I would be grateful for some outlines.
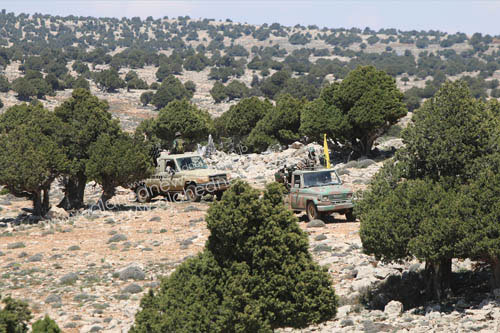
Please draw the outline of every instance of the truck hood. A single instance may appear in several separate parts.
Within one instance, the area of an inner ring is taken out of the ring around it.
[[[341,194],[345,194],[352,193],[352,190],[348,188],[341,185],[329,185],[325,186],[321,186],[311,187],[301,189],[301,193],[305,193],[319,195],[328,195]]]
[[[182,175],[190,177],[205,177],[221,175],[227,175],[227,173],[223,171],[219,170],[211,169],[197,169],[193,170],[183,170],[177,173],[180,175]]]

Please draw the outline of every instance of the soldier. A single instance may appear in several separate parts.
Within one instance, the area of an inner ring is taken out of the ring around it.
[[[175,134],[175,138],[173,142],[172,153],[175,154],[180,154],[184,153],[184,141],[181,137],[181,133],[180,132],[176,132]]]
[[[318,155],[317,155],[315,150],[314,147],[309,147],[308,152],[307,163],[308,165],[313,167],[320,164],[320,160]]]

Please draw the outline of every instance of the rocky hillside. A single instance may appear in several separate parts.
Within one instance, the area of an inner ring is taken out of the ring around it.
[[[405,95],[405,101],[410,110],[432,95],[445,79],[464,77],[474,96],[480,98],[499,98],[500,56],[497,37],[478,34],[470,36],[433,31],[398,31],[394,29],[337,29],[299,26],[287,27],[276,24],[258,26],[209,20],[193,20],[188,17],[153,19],[127,19],[13,15],[3,11],[0,15],[0,99],[4,105],[0,112],[23,101],[34,102],[37,98],[51,111],[70,96],[75,86],[87,84],[92,93],[108,101],[111,112],[126,131],[133,131],[142,120],[154,117],[159,113],[151,101],[145,103],[140,99],[146,91],[156,95],[169,74],[183,82],[182,89],[193,88],[191,101],[217,118],[244,97],[256,96],[274,101],[283,92],[305,100],[315,99],[325,83],[341,80],[358,65],[373,65],[391,75]],[[133,322],[142,296],[186,259],[202,250],[208,235],[205,216],[212,199],[208,198],[200,203],[171,202],[158,198],[147,205],[131,201],[130,191],[120,188],[112,201],[114,208],[105,212],[96,206],[102,189],[93,182],[86,185],[85,197],[88,207],[70,215],[63,210],[52,208],[47,218],[38,222],[31,215],[31,202],[6,194],[0,194],[0,295],[26,300],[31,305],[37,319],[48,313],[66,332],[127,332]],[[334,215],[323,221],[308,221],[301,213],[298,217],[300,226],[309,236],[309,246],[315,260],[329,270],[341,305],[336,319],[298,331],[286,327],[279,332],[349,332],[500,331],[500,289],[490,292],[481,264],[468,260],[453,260],[453,272],[459,282],[454,296],[441,303],[425,303],[422,299],[422,263],[415,261],[387,265],[363,253],[359,232],[359,222],[349,223],[341,216]],[[322,147],[314,142],[306,146],[297,142],[284,149],[257,154],[216,152],[206,162],[260,189],[273,180],[276,169],[302,160],[311,146],[321,153]],[[373,160],[365,157],[334,165],[344,182],[356,191],[366,189],[373,176],[403,143],[398,133],[388,131],[374,143],[380,153]],[[62,185],[54,182],[50,195],[53,208],[63,198]],[[102,72],[112,75],[117,74],[112,84],[101,77]],[[411,120],[411,113],[396,126],[400,130]],[[223,93],[219,96],[213,92],[216,83]],[[26,92],[22,88],[30,85],[34,88]]]
[[[242,97],[253,95],[274,99],[283,88],[296,97],[315,98],[323,84],[343,79],[349,71],[360,65],[373,65],[394,77],[399,88],[406,92],[406,101],[410,109],[415,108],[421,100],[432,96],[441,82],[447,78],[454,79],[466,77],[476,97],[499,97],[498,83],[500,55],[497,38],[479,33],[469,36],[461,33],[453,34],[437,31],[402,31],[394,29],[322,28],[313,25],[288,27],[277,23],[258,26],[229,22],[218,22],[210,19],[196,20],[186,17],[141,20],[137,18],[127,19],[80,17],[63,17],[37,14],[30,16],[25,14],[15,15],[4,10],[0,15],[0,67],[8,82],[0,84],[0,96],[5,108],[18,103],[22,98],[15,84],[17,78],[26,77],[35,87],[33,92],[27,92],[25,97],[36,96],[51,110],[68,96],[77,78],[87,81],[93,94],[108,100],[115,117],[119,118],[125,128],[131,130],[142,120],[156,115],[154,106],[141,104],[140,97],[144,91],[156,92],[154,84],[160,84],[167,74],[173,74],[184,83],[191,81],[196,85],[192,102],[217,117]],[[98,80],[97,74],[108,68],[116,69],[122,80],[133,70],[146,85],[137,90],[138,84],[128,85],[128,81],[112,89]],[[226,86],[226,96],[218,103],[210,91],[217,82]],[[288,72],[291,78],[279,82],[272,74]],[[29,80],[42,77],[49,86],[42,82]],[[239,84],[227,88],[234,81]]]
[[[170,274],[179,263],[202,250],[208,234],[204,218],[211,199],[198,203],[168,202],[159,198],[148,204],[138,204],[130,200],[130,192],[122,189],[112,201],[120,208],[112,211],[102,211],[93,204],[99,199],[100,187],[89,184],[85,192],[89,207],[70,217],[64,210],[53,209],[50,215],[54,218],[31,225],[27,218],[30,202],[6,195],[0,197],[0,265],[2,269],[1,294],[27,300],[32,306],[37,318],[49,314],[67,332],[126,332],[132,324],[142,295],[149,289],[157,286],[161,277]],[[457,331],[498,331],[500,320],[500,291],[490,294],[487,288],[478,287],[474,292],[464,291],[443,304],[415,304],[422,287],[418,283],[423,264],[414,261],[397,264],[384,264],[363,253],[359,233],[359,222],[347,223],[342,216],[332,216],[324,222],[317,220],[307,223],[305,216],[299,215],[300,225],[309,235],[310,250],[314,258],[330,272],[341,305],[337,319],[299,331],[344,332],[369,332],[392,331],[422,332],[430,330]],[[275,168],[282,163],[290,163],[306,156],[306,148],[297,145],[284,151],[260,155],[216,154],[209,162],[259,187],[272,180]],[[345,184],[355,189],[363,189],[384,161],[363,159],[336,166]],[[478,273],[472,273],[475,263],[468,261],[453,261],[453,271],[463,275],[463,279],[485,282]],[[62,196],[60,187],[54,186],[51,196],[55,204]],[[400,145],[400,139],[387,139],[381,148]],[[281,332],[295,332],[283,328]]]

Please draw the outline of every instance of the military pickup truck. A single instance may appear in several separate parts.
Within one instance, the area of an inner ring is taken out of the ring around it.
[[[312,220],[320,218],[325,215],[329,215],[334,212],[344,214],[347,221],[356,221],[353,213],[352,190],[342,185],[342,182],[334,169],[321,169],[319,170],[296,170],[291,174],[290,189],[287,200],[292,210],[297,213],[301,211],[306,211],[308,219]]]
[[[155,172],[151,177],[140,182],[133,187],[137,201],[142,203],[148,202],[154,197],[160,195],[164,196],[171,200],[175,201],[182,194],[187,200],[197,202],[206,194],[214,194],[218,200],[224,191],[229,187],[230,181],[229,175],[223,172],[212,169],[209,169],[202,157],[195,153],[175,154],[168,154],[162,151],[157,159],[157,164]]]

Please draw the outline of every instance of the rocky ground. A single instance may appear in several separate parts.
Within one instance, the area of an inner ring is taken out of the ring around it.
[[[26,300],[31,304],[36,319],[48,313],[66,332],[126,332],[132,324],[142,296],[149,289],[157,286],[161,276],[167,275],[186,258],[201,251],[208,236],[204,218],[211,201],[192,203],[172,203],[158,199],[144,206],[131,201],[128,190],[121,190],[113,201],[119,208],[113,211],[102,212],[95,206],[70,217],[63,211],[55,209],[51,212],[53,219],[30,225],[18,223],[29,210],[30,202],[7,195],[0,196],[0,294]],[[311,254],[322,265],[328,267],[341,305],[336,319],[303,330],[280,329],[279,332],[361,332],[414,332],[435,331],[458,332],[473,331],[496,332],[500,331],[500,290],[461,294],[444,304],[412,305],[399,303],[397,295],[400,289],[415,289],[411,280],[424,266],[416,261],[399,264],[383,264],[363,253],[359,233],[359,223],[347,223],[342,216],[335,215],[325,221],[306,222],[305,217],[299,215],[299,224],[309,235]],[[296,146],[284,151],[258,155],[219,154],[211,160],[212,164],[232,172],[233,176],[244,178],[259,189],[273,179],[274,172],[280,163],[290,163],[304,156],[307,147]],[[336,165],[344,182],[355,189],[363,189],[382,164],[382,160],[363,159]],[[471,275],[474,263],[456,261],[453,266],[454,272]],[[86,197],[89,204],[97,201],[101,190],[91,184],[87,186]],[[402,144],[400,139],[386,137],[378,147],[385,149]],[[62,196],[59,186],[54,186],[52,197],[55,205]]]

